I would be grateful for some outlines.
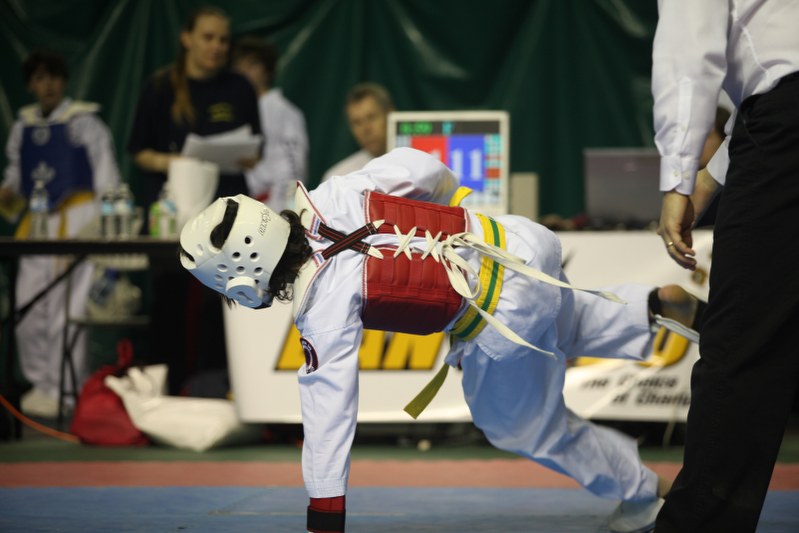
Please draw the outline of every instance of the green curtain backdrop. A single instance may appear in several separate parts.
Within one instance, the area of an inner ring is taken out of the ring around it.
[[[67,92],[75,98],[99,102],[113,134],[123,174],[137,191],[138,175],[124,149],[141,85],[154,70],[172,61],[176,54],[179,28],[191,10],[202,5],[217,4],[231,15],[234,38],[250,32],[270,39],[282,50],[278,85],[305,112],[310,138],[310,184],[315,185],[328,166],[357,149],[343,120],[342,101],[350,85],[367,79],[387,85],[399,110],[504,109],[511,114],[511,171],[540,173],[540,211],[570,216],[583,210],[582,148],[592,146],[651,146],[653,134],[650,91],[651,47],[657,16],[656,0],[231,0],[224,2],[184,0],[0,0],[0,127],[4,144],[18,108],[32,101],[24,85],[19,67],[28,51],[35,46],[50,46],[65,53],[72,74]]]

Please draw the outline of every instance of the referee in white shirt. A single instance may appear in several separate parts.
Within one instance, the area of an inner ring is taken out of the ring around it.
[[[664,193],[659,233],[671,258],[691,271],[696,265],[690,236],[695,213],[701,213],[710,199],[695,192],[724,185],[714,230],[713,267],[710,278],[710,295],[700,342],[701,357],[694,368],[684,464],[659,515],[655,532],[720,532],[731,533],[755,531],[799,382],[799,185],[799,2],[792,0],[659,0],[659,21],[654,43],[652,84],[657,145],[662,156],[661,189]],[[711,127],[721,87],[728,93],[736,107],[735,118],[728,123],[727,138],[697,182],[697,163],[706,135]]]

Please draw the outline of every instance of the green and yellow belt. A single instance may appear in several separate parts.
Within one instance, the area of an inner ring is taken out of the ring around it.
[[[492,258],[484,255],[481,260],[479,275],[481,291],[474,303],[488,313],[492,314],[498,304],[502,286],[505,267],[497,262]],[[443,384],[448,373],[449,365],[445,364],[422,390],[405,406],[404,411],[415,419],[420,415],[433,399]],[[470,340],[477,336],[486,324],[486,320],[478,313],[474,307],[470,306],[458,320],[449,333],[460,340]],[[483,229],[484,239],[486,243],[502,249],[506,249],[506,239],[504,227],[492,218],[478,213],[476,215]]]

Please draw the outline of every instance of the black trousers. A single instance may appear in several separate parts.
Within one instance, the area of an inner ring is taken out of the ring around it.
[[[688,417],[684,464],[657,520],[656,533],[747,533],[755,531],[799,382],[799,72],[784,78],[772,91],[746,99],[740,107],[730,144],[730,164],[715,226],[709,302],[701,335],[700,358],[692,373],[692,399]]]

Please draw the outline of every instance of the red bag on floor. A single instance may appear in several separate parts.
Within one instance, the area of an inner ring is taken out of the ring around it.
[[[149,439],[133,425],[120,397],[104,384],[107,375],[121,376],[126,374],[128,369],[132,366],[133,353],[131,341],[123,338],[117,345],[117,364],[102,367],[87,380],[80,393],[69,431],[76,436],[85,444],[115,446],[143,446],[149,444]]]

